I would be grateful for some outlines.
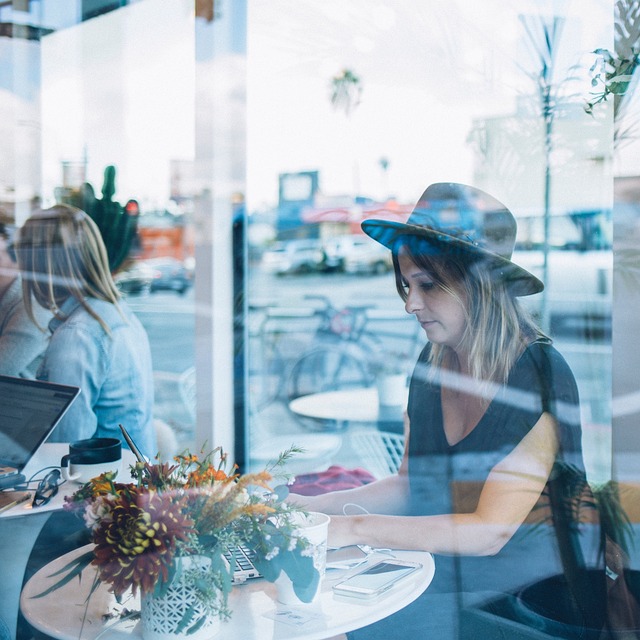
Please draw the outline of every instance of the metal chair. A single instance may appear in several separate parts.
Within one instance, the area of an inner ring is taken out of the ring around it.
[[[404,435],[388,432],[373,430],[355,431],[351,436],[351,446],[360,458],[362,466],[379,479],[395,474],[399,468],[404,454],[405,442]]]

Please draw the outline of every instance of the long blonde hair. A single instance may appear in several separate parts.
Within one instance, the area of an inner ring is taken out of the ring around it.
[[[85,300],[87,296],[109,302],[118,307],[119,293],[110,273],[106,249],[98,227],[84,211],[68,205],[58,204],[48,209],[35,212],[25,223],[19,232],[16,250],[23,283],[23,296],[27,313],[34,322],[33,299],[42,306],[52,311],[55,317],[63,321],[67,318],[60,312],[60,307],[70,296],[74,297],[91,316],[109,333],[109,327]]]
[[[460,345],[469,355],[469,372],[473,378],[483,383],[506,382],[511,368],[528,344],[536,340],[549,340],[508,288],[508,284],[501,279],[480,260],[472,260],[462,252],[447,254],[438,253],[425,241],[415,236],[403,236],[394,244],[393,259],[397,289],[402,299],[406,301],[407,296],[399,266],[398,255],[401,246],[413,262],[431,276],[435,284],[460,302],[466,316],[466,326]],[[443,367],[450,368],[456,357],[452,348],[444,345],[432,344],[430,355],[433,372]]]

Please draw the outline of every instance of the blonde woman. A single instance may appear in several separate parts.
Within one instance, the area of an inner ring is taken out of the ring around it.
[[[584,476],[577,386],[568,364],[520,305],[518,298],[541,292],[543,283],[510,260],[516,237],[516,220],[504,205],[480,190],[451,182],[429,185],[406,223],[366,219],[362,230],[392,251],[397,288],[408,313],[414,315],[428,340],[411,377],[407,410],[405,458],[397,475],[358,488],[311,497],[291,495],[289,499],[310,509],[332,513],[328,544],[338,546],[364,543],[374,548],[427,550],[436,556],[436,577],[422,599],[399,615],[352,634],[349,638],[486,637],[460,631],[460,614],[482,598],[492,603],[500,594],[515,594],[522,586],[562,571],[561,554],[551,526],[533,529],[527,520],[545,512],[536,508],[542,495],[565,490],[563,469],[572,468],[580,479]]]
[[[45,355],[37,374],[37,378],[81,387],[81,393],[51,436],[57,441],[72,441],[95,436],[120,438],[119,422],[124,425],[144,454],[152,458],[158,452],[152,419],[153,397],[152,365],[148,338],[144,329],[120,295],[110,274],[105,246],[97,227],[87,214],[80,210],[66,205],[58,205],[34,213],[20,230],[16,250],[23,281],[23,296],[27,311],[34,321],[34,306],[38,304],[50,310],[53,316],[47,327],[51,335]]]

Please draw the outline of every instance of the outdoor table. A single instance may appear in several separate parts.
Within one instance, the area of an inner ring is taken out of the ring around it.
[[[398,559],[415,561],[422,564],[422,568],[405,579],[402,584],[369,603],[355,599],[338,599],[333,594],[331,585],[359,569],[327,571],[318,601],[308,605],[288,606],[277,603],[275,585],[261,578],[250,580],[233,588],[229,598],[229,606],[232,612],[231,620],[222,622],[216,638],[241,638],[245,640],[263,640],[270,638],[293,640],[321,640],[365,626],[380,620],[407,606],[425,591],[433,579],[435,568],[431,554],[417,551],[392,551],[393,556]],[[109,593],[107,585],[101,584],[86,603],[96,569],[90,566],[84,569],[81,580],[75,579],[45,597],[35,598],[60,578],[50,576],[91,547],[87,546],[65,554],[40,570],[25,585],[21,597],[21,608],[24,616],[33,627],[59,640],[93,640],[99,636],[101,640],[142,638],[139,620],[116,620],[103,618],[116,607],[115,597]],[[121,604],[129,609],[139,609],[139,598],[131,598]],[[391,557],[386,553],[372,555],[368,562]]]

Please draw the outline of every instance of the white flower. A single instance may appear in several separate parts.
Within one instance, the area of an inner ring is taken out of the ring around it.
[[[265,555],[265,561],[269,561],[273,559],[278,555],[280,550],[279,547],[274,547],[272,550]]]
[[[109,516],[111,507],[109,503],[111,502],[111,496],[98,496],[86,506],[83,517],[86,527],[93,530],[105,519]]]

